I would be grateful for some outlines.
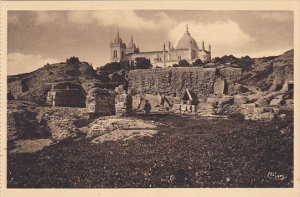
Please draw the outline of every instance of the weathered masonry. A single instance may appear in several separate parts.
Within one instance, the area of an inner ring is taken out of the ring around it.
[[[47,97],[47,104],[52,106],[73,107],[85,107],[85,102],[86,98],[85,94],[81,85],[69,82],[60,82],[58,83],[53,83],[52,86],[51,90],[48,92]]]
[[[157,94],[161,93],[165,95],[170,96],[177,97],[183,94],[188,89],[196,94],[197,98],[201,101],[206,99],[212,94],[231,94],[234,90],[237,83],[241,78],[242,74],[242,68],[233,68],[229,67],[221,68],[212,68],[192,67],[190,68],[168,68],[162,69],[140,70],[134,70],[129,72],[128,77],[129,85],[129,89],[137,93]]]

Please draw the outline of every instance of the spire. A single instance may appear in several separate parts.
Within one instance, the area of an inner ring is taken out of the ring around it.
[[[202,49],[205,50],[204,41],[202,41]]]
[[[209,52],[211,52],[211,44],[209,42]]]
[[[165,51],[165,42],[163,45],[163,51]]]
[[[131,35],[131,43],[133,43],[133,35]]]
[[[117,38],[119,39],[120,38],[119,29],[118,27],[117,34]]]
[[[122,43],[122,41],[120,37],[119,28],[117,31],[116,39],[115,37],[114,43]]]
[[[188,33],[189,32],[188,27],[188,22],[186,25],[186,32]]]

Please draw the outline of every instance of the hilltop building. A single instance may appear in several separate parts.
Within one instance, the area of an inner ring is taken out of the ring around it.
[[[171,67],[179,61],[184,59],[191,63],[200,58],[204,62],[211,62],[211,45],[209,44],[208,50],[205,49],[204,40],[200,49],[197,44],[197,43],[190,33],[187,25],[186,31],[181,38],[176,41],[172,47],[169,40],[167,48],[164,42],[162,50],[157,51],[141,52],[136,44],[133,40],[132,36],[130,42],[127,46],[122,40],[118,31],[115,39],[110,43],[111,61],[114,62],[118,62],[127,60],[132,62],[138,57],[143,57],[150,60],[150,61],[154,67]]]

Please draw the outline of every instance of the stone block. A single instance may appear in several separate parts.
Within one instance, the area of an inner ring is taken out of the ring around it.
[[[213,104],[217,104],[220,98],[210,97],[208,98],[207,98],[206,102],[209,103]]]
[[[265,108],[263,107],[259,107],[261,108],[257,107],[253,109],[253,113],[256,114],[260,114],[264,112],[265,110]]]
[[[243,95],[236,95],[234,98],[234,103],[238,105],[246,104],[248,101],[249,100],[247,96]]]
[[[277,96],[273,99],[271,100],[270,105],[273,106],[277,106],[281,105],[281,102],[283,98],[283,95],[279,95]]]
[[[198,110],[212,110],[214,108],[212,104],[210,103],[199,103],[198,106]]]
[[[273,110],[274,114],[278,114],[280,110],[278,109],[280,108],[273,108]]]
[[[241,109],[241,114],[246,115],[247,114],[247,110],[243,109]]]
[[[269,121],[273,119],[274,117],[274,113],[270,112],[264,112],[266,113],[262,113],[261,116],[261,120],[265,120]]]
[[[257,105],[254,103],[250,103],[248,104],[243,104],[242,103],[241,108],[246,109],[251,108],[255,108]]]

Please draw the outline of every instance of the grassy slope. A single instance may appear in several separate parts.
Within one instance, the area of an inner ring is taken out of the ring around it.
[[[69,139],[33,154],[26,154],[8,155],[8,187],[53,187],[57,188],[64,187],[68,188],[105,187],[292,187],[293,165],[293,125],[291,119],[284,122],[274,121],[269,123],[229,120],[216,120],[185,118],[169,115],[171,116],[154,116],[145,118],[164,123],[165,126],[160,126],[160,132],[152,138],[148,137],[129,141],[108,142],[98,145],[91,144],[89,140],[81,137],[77,140]],[[282,181],[267,179],[267,172],[276,172],[288,177]]]

